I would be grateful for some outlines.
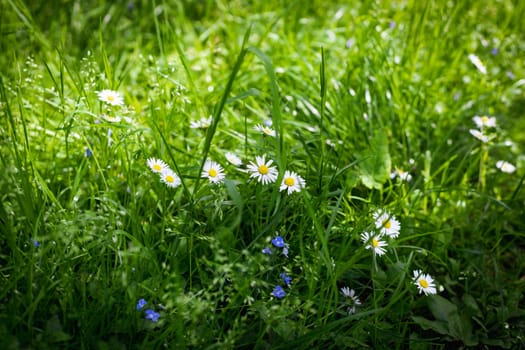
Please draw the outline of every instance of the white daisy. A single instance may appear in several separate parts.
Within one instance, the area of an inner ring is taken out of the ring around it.
[[[474,123],[476,124],[478,128],[482,129],[485,127],[492,127],[492,128],[496,127],[496,118],[494,117],[480,116],[474,116],[473,119]]]
[[[242,160],[235,154],[231,152],[227,152],[225,155],[226,158],[228,162],[235,166],[239,166],[242,164]]]
[[[305,180],[294,172],[291,172],[287,170],[284,175],[280,188],[280,192],[281,191],[287,190],[288,194],[289,195],[294,192],[298,192],[303,188],[304,188],[306,184]]]
[[[122,120],[121,117],[117,116],[112,117],[104,114],[103,113],[102,117],[104,120],[110,123],[117,123],[121,121]]]
[[[435,284],[433,279],[430,275],[426,274],[423,274],[421,270],[416,270],[412,272],[414,277],[413,276],[414,283],[418,288],[420,293],[424,293],[426,295],[432,294],[436,294],[437,293]]]
[[[508,173],[513,173],[516,169],[516,167],[510,163],[505,161],[500,160],[496,162],[496,167],[503,172]]]
[[[374,253],[380,256],[386,253],[386,251],[383,247],[387,247],[387,243],[384,241],[380,240],[381,236],[382,235],[374,235],[368,232],[364,232],[361,234],[361,238],[364,244],[368,244],[364,247],[367,249],[371,249],[375,252]]]
[[[410,182],[412,178],[411,174],[402,170],[403,169],[397,168],[395,170],[391,172],[390,177],[392,179],[399,177],[399,179],[403,181]]]
[[[471,135],[478,139],[479,140],[485,143],[488,142],[488,136],[485,135],[480,131],[476,129],[470,129],[469,131]]]
[[[487,74],[487,70],[485,66],[482,62],[477,56],[473,54],[469,54],[468,57],[472,64],[483,74]]]
[[[343,287],[342,286],[341,291],[346,298],[350,299],[350,305],[347,310],[349,314],[354,314],[356,310],[356,306],[361,305],[361,302],[356,295],[354,290],[349,288],[350,287]]]
[[[342,286],[341,291],[346,298],[348,298],[352,299],[355,304],[360,305],[362,304],[355,294],[355,292],[354,290],[349,288],[350,287],[343,287]]]
[[[218,183],[222,181],[225,177],[224,171],[221,165],[209,159],[205,162],[201,176],[203,177],[207,177],[211,183]]]
[[[161,176],[161,180],[168,186],[174,188],[178,187],[181,183],[181,181],[178,175],[170,169],[168,168],[162,171],[160,175]]]
[[[256,159],[256,163],[252,162],[246,167],[250,173],[251,171],[250,178],[257,178],[257,181],[264,185],[275,182],[277,178],[278,174],[277,169],[270,165],[274,162],[271,160],[265,161],[265,154],[261,157],[257,156]]]
[[[376,228],[379,230],[381,235],[386,235],[392,238],[398,237],[400,232],[400,225],[399,221],[394,216],[385,211],[379,210],[375,212],[374,211],[373,216],[375,223]]]
[[[207,118],[204,117],[197,121],[192,121],[190,124],[190,128],[195,128],[193,129],[201,128],[205,129],[209,127],[211,125],[213,117],[211,116],[210,116]]]
[[[257,131],[260,132],[264,135],[275,137],[276,135],[275,130],[267,126],[259,124],[258,124],[253,128]]]
[[[147,160],[147,164],[153,172],[161,174],[164,170],[169,170],[169,166],[163,161],[159,159],[154,158],[150,158]]]
[[[123,97],[118,92],[111,90],[105,89],[103,90],[98,92],[98,96],[99,100],[108,104],[115,106],[122,106],[124,103]]]

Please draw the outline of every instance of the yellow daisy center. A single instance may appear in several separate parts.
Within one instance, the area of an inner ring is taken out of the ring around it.
[[[214,177],[218,176],[217,175],[217,171],[214,169],[210,169],[208,172],[209,176]]]
[[[390,229],[392,225],[390,220],[386,220],[383,222],[383,226],[387,229]]]
[[[108,101],[113,102],[115,100],[115,96],[112,95],[108,95],[107,98]]]
[[[486,116],[482,116],[481,119],[482,123],[485,124],[489,122],[489,118]]]
[[[295,181],[293,177],[287,177],[284,181],[284,183],[285,185],[290,187],[294,185],[295,183]]]
[[[154,170],[158,172],[159,170],[160,172],[162,168],[161,167],[159,164],[154,164],[153,167]]]
[[[268,135],[271,135],[272,134],[272,130],[268,128],[264,127],[266,128],[263,128],[263,132]]]
[[[379,243],[377,239],[373,239],[372,242],[373,247],[376,248],[379,246]]]
[[[167,175],[165,178],[166,181],[170,183],[173,183],[174,181],[174,177],[170,175]]]
[[[419,284],[422,286],[420,287],[427,288],[429,287],[429,283],[424,279],[421,279],[419,282]]]
[[[260,174],[264,175],[268,174],[269,170],[267,166],[263,164],[258,167],[258,170]]]

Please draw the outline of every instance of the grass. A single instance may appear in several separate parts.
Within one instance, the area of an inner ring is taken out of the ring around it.
[[[519,2],[363,1],[337,4],[327,1],[204,1],[30,2],[7,0],[0,2],[0,151],[0,343],[4,349],[101,348],[297,349],[312,348],[520,348],[525,338],[524,274],[524,127],[523,40],[525,6]],[[382,256],[362,242],[362,232],[379,233],[373,214],[384,210],[401,223],[399,237],[380,236],[387,245]],[[275,184],[261,185],[243,169],[262,154],[279,170]],[[182,179],[179,187],[169,188],[146,166],[149,158],[162,159]],[[208,158],[224,167],[226,179],[215,185],[200,175]],[[414,270],[429,274],[436,284],[436,294],[422,295],[414,283]],[[280,190],[286,169],[305,179],[306,186],[291,194]],[[468,132],[477,128],[473,116],[496,117],[496,126],[480,129],[490,139],[484,143]],[[107,88],[123,95],[124,104],[116,107],[99,100],[97,93]],[[500,159],[512,163],[517,169],[508,174],[495,166]],[[234,152],[244,163],[237,167],[226,160],[226,152]],[[192,129],[191,123],[211,116],[209,127]],[[255,131],[255,125],[271,125],[274,137]],[[353,290],[351,297],[343,294],[343,286]],[[280,235],[285,246],[271,243]],[[137,311],[139,298],[148,303]],[[475,54],[487,70],[471,59]],[[154,310],[159,318],[145,319]],[[284,297],[274,292],[281,285]]]

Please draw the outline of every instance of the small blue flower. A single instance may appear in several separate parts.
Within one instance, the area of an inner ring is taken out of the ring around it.
[[[32,242],[35,248],[36,246],[36,248],[40,247],[40,243],[37,241],[33,239],[31,239]]]
[[[274,246],[281,248],[285,246],[285,244],[283,238],[281,236],[277,236],[271,241]]]
[[[286,293],[283,288],[279,285],[277,285],[274,289],[272,293],[276,298],[281,299],[286,295]]]
[[[153,310],[149,309],[145,311],[146,313],[146,314],[145,318],[154,322],[157,322],[160,316],[161,315]]]
[[[140,298],[136,306],[136,310],[140,310],[148,303],[144,300],[146,299]]]
[[[390,29],[392,29],[392,30],[396,28],[396,23],[395,21],[391,21],[389,25]]]
[[[291,277],[285,274],[287,273],[283,272],[280,275],[280,276],[287,285],[289,286],[291,282]]]
[[[89,148],[85,148],[85,157],[91,157],[93,154],[91,150]]]
[[[263,254],[271,255],[272,253],[271,249],[267,247],[265,247],[262,251]]]
[[[499,52],[498,48],[492,48],[491,53],[493,55],[497,55]]]

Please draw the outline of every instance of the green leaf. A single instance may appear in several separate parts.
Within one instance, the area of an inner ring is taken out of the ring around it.
[[[446,299],[438,295],[433,295],[428,297],[428,305],[433,315],[437,320],[442,321],[447,321],[450,314],[455,313],[457,314],[457,307],[453,303]]]
[[[249,97],[260,97],[262,94],[260,90],[253,88],[249,88],[249,89],[239,94],[238,95],[228,99],[226,103],[231,103],[245,99]]]
[[[371,140],[370,148],[359,157],[359,162],[360,178],[362,182],[366,187],[380,189],[382,186],[389,178],[391,169],[391,160],[388,147],[387,135],[384,130],[379,129]]]
[[[472,296],[468,294],[464,294],[462,297],[463,302],[467,308],[470,314],[481,318],[483,317],[483,315],[476,301]]]
[[[423,330],[428,330],[430,329],[436,332],[444,335],[448,335],[449,333],[448,327],[446,322],[442,321],[433,321],[423,318],[424,317],[413,316],[412,319],[415,323],[419,325]]]
[[[472,324],[470,318],[465,314],[460,315],[457,311],[449,316],[449,323],[448,327],[450,332],[450,335],[457,339],[461,340],[466,346],[474,346],[478,344],[478,340],[474,336],[472,332]]]
[[[54,343],[57,342],[63,342],[67,341],[71,339],[71,335],[70,335],[63,331],[60,321],[57,315],[53,315],[46,323],[46,331],[45,329],[46,336],[49,341]]]
[[[507,349],[511,347],[509,340],[506,339],[505,341],[501,339],[484,338],[482,339],[481,340],[482,345],[483,344]]]
[[[428,304],[431,311],[435,318],[439,321],[446,322],[448,330],[448,334],[455,339],[461,340],[466,346],[473,346],[478,344],[476,337],[475,338],[472,332],[472,323],[468,315],[459,313],[457,306],[448,300],[438,295],[433,295],[428,298]]]
[[[241,195],[237,187],[235,182],[227,179],[224,182],[228,195],[231,199],[234,205],[240,209],[242,209],[243,205],[243,200]]]

